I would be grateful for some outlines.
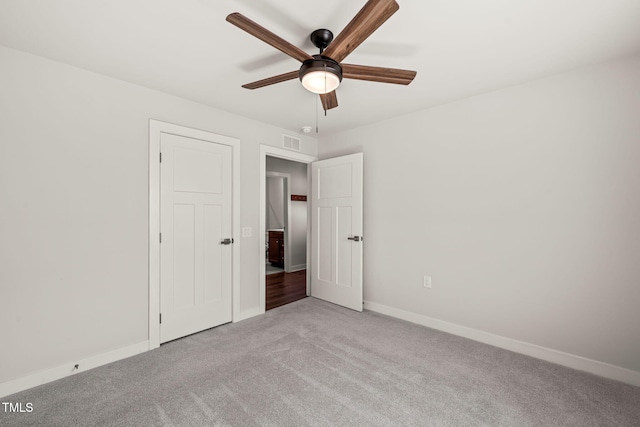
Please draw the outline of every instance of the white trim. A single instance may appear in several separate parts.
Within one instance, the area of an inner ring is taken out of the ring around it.
[[[148,341],[144,341],[139,343],[78,360],[73,360],[63,365],[53,368],[40,371],[12,380],[0,383],[0,397],[7,396],[37,386],[98,367],[148,351],[149,347]],[[77,363],[79,369],[74,369]]]
[[[397,318],[487,344],[554,363],[571,368],[592,373],[604,377],[630,384],[640,387],[640,372],[571,354],[525,342],[444,321],[365,300],[364,305],[365,309]]]
[[[165,133],[212,142],[232,147],[233,168],[232,211],[232,231],[234,240],[233,249],[232,284],[232,317],[233,321],[240,317],[240,218],[240,143],[239,139],[151,119],[149,125],[149,342],[149,350],[160,346],[160,329],[159,324],[160,302],[160,246],[158,237],[160,232],[160,200],[159,196],[160,178],[160,166],[159,162],[161,133]]]
[[[260,291],[259,300],[259,309],[253,315],[263,314],[265,312],[266,296],[266,256],[265,251],[266,243],[265,239],[266,229],[266,157],[269,156],[308,164],[319,159],[315,156],[293,152],[276,147],[267,145],[260,145],[260,170],[259,174],[260,180],[260,205],[259,209],[260,217],[260,236],[259,277],[259,287]],[[309,227],[307,227],[307,265],[310,265],[309,261],[310,251],[310,234]],[[310,275],[308,271],[307,278],[307,295],[309,295],[309,279]],[[310,186],[309,172],[307,173],[308,179],[308,185]]]

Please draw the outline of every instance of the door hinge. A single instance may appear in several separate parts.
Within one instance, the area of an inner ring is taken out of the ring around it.
[[[160,312],[159,317],[159,322],[161,325],[162,321],[162,315]]]
[[[162,240],[162,235],[163,234],[159,233],[159,241],[161,244]]]
[[[162,160],[162,154],[160,151],[159,156],[159,161],[161,164]]]

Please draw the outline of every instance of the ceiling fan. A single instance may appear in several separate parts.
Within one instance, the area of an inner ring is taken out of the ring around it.
[[[311,55],[283,39],[239,13],[231,13],[225,20],[295,59],[303,63],[299,70],[278,75],[243,85],[242,88],[255,89],[297,78],[301,80],[303,86],[312,92],[319,94],[325,111],[339,106],[335,90],[344,78],[407,85],[411,83],[417,73],[409,70],[347,64],[341,62],[400,8],[395,0],[369,0],[334,40],[331,30],[323,29],[314,30],[310,36],[312,43],[321,50],[318,55]]]

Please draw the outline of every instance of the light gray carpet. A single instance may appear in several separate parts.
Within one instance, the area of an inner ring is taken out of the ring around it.
[[[566,368],[370,312],[358,313],[320,301],[308,298],[242,322],[222,326],[162,346],[156,350],[3,398],[4,402],[32,402],[34,411],[26,414],[6,414],[0,409],[0,426],[26,425],[66,426],[87,425],[141,426],[153,425],[288,426],[582,426],[640,426],[640,388]]]

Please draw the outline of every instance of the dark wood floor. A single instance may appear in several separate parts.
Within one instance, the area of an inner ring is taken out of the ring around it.
[[[298,300],[306,297],[306,270],[302,270],[297,272],[287,273],[277,273],[266,275],[266,311]]]

